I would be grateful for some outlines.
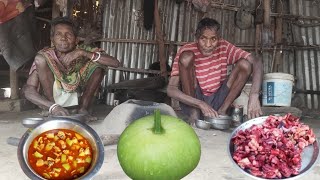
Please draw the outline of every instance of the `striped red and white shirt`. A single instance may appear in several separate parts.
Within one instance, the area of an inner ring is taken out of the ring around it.
[[[233,64],[242,58],[246,58],[251,54],[235,46],[224,39],[220,39],[217,46],[212,55],[208,56],[203,56],[198,47],[196,42],[191,43],[185,45],[179,49],[174,60],[172,68],[171,76],[179,76],[179,62],[178,64],[180,54],[185,51],[192,51],[195,56],[195,65],[196,77],[199,83],[199,85],[204,95],[208,96],[216,92],[222,84],[222,83],[227,77],[227,65]]]

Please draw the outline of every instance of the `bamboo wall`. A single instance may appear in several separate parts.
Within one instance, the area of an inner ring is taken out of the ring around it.
[[[306,107],[312,109],[319,109],[319,101],[320,81],[319,83],[320,75],[319,67],[320,61],[320,53],[319,49],[320,41],[320,11],[319,13],[320,6],[320,1],[310,1],[292,0],[289,4],[289,13],[294,15],[312,17],[316,17],[317,20],[311,19],[306,19],[289,23],[288,21],[287,25],[292,27],[287,29],[292,31],[292,43],[301,45],[307,47],[311,47],[310,49],[306,48],[301,48],[295,49],[293,54],[293,58],[295,66],[295,73],[297,80],[296,87],[303,92],[297,94],[303,101]],[[306,92],[309,94],[302,94]],[[284,61],[289,61],[285,59]]]

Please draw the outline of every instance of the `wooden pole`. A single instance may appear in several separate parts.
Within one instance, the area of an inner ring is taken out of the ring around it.
[[[273,42],[270,37],[271,37],[272,33],[271,31],[270,12],[271,5],[270,0],[264,0],[263,3],[263,25],[261,35],[261,44],[265,47],[269,47],[272,43]]]
[[[270,7],[271,9],[271,4],[270,0],[263,0],[264,16],[264,27],[269,28],[270,28],[271,21],[270,20],[270,15],[271,11]]]
[[[277,45],[281,45],[282,41],[282,26],[283,20],[281,16],[277,17],[276,18],[275,37],[275,44]],[[272,70],[274,72],[283,72],[283,68],[282,64],[283,58],[280,47],[278,49],[275,54],[275,61],[273,65]],[[277,1],[276,6],[277,13],[279,13],[281,14],[283,10],[283,2],[281,1]]]
[[[64,14],[64,16],[66,16],[70,18],[72,17],[73,12],[73,8],[75,1],[71,0],[73,1],[66,1],[65,7],[66,6]]]
[[[60,16],[60,10],[58,5],[57,5],[55,0],[53,0],[52,3],[52,19],[53,19]]]
[[[255,37],[255,51],[256,55],[260,54],[261,47],[260,49],[259,45],[261,45],[261,34],[262,28],[261,26],[263,25],[259,24],[256,24]]]
[[[261,45],[261,33],[262,29],[261,24],[261,19],[259,22],[255,24],[255,50],[256,55],[260,54],[259,53],[259,45]],[[256,0],[256,9],[257,11],[260,6],[260,9],[262,5],[259,3],[261,3],[260,0]],[[259,18],[257,17],[258,15],[256,11],[256,13],[256,18]]]
[[[154,0],[155,2],[154,17],[156,33],[156,39],[158,43],[158,47],[159,51],[158,50],[160,65],[161,76],[165,76],[163,77],[167,78],[167,72],[165,54],[164,40],[163,33],[161,27],[161,22],[158,7],[158,0]]]
[[[18,93],[19,91],[18,82],[18,78],[16,70],[15,72],[11,67],[10,69],[10,82],[11,94],[10,98],[13,99],[18,99],[19,97]]]
[[[262,23],[262,16],[257,14],[259,13],[257,11],[256,13],[256,18],[258,18],[261,20],[256,20],[255,28],[256,26],[255,33],[255,51],[256,55],[257,55],[261,53],[260,50],[262,50],[262,48],[258,46],[261,46],[262,45],[261,42]],[[256,0],[256,10],[261,9],[262,12],[262,5],[260,0]],[[260,14],[262,14],[261,12]],[[260,17],[257,17],[258,16]]]
[[[71,17],[72,13],[73,3],[73,1],[64,1],[63,0],[64,4],[60,4],[60,6],[64,7],[62,12],[62,16],[67,17]],[[56,0],[53,0],[52,3],[52,19],[53,19],[60,16],[60,8],[58,4],[57,5]]]

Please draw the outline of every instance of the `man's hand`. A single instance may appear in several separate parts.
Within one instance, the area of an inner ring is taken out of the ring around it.
[[[64,108],[63,107],[58,105],[58,106],[55,107],[52,111],[52,115],[57,116],[69,116],[70,115],[68,110]]]
[[[204,116],[216,118],[218,117],[218,112],[214,110],[211,106],[206,103],[207,102],[202,101],[199,105],[199,108]]]
[[[250,119],[255,118],[261,116],[263,114],[261,109],[260,102],[258,98],[260,96],[257,94],[253,94],[255,95],[250,95],[248,105],[248,111],[247,109],[248,119]]]
[[[87,51],[80,49],[75,49],[74,51],[70,52],[64,56],[63,60],[63,64],[68,68],[66,69],[70,69],[77,58],[78,59],[80,57],[87,57],[88,53]]]

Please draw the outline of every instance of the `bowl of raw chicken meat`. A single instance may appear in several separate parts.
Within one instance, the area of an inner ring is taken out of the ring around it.
[[[255,179],[297,179],[304,175],[308,172],[315,166],[319,156],[319,145],[313,130],[307,125],[300,122],[299,118],[289,114],[282,116],[273,116],[273,115],[257,118],[247,121],[236,128],[232,133],[229,140],[228,149],[229,155],[233,164],[243,173]]]

